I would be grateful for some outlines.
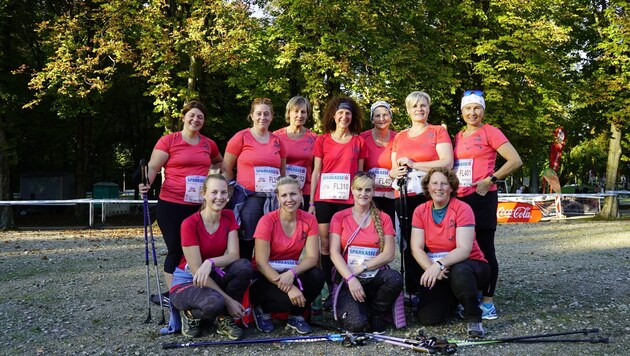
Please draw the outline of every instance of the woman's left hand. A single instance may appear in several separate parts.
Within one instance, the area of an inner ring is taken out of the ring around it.
[[[296,287],[289,289],[288,296],[292,304],[301,308],[305,307],[306,301],[306,300],[302,292]]]
[[[420,285],[421,285],[430,289],[435,285],[437,281],[443,279],[445,275],[438,264],[434,262],[422,275],[420,281]]]
[[[213,268],[213,263],[207,260],[205,260],[197,270],[193,278],[193,285],[200,287],[205,287],[207,283]]]
[[[285,293],[289,293],[290,290],[293,285],[295,277],[294,276],[293,272],[289,270],[286,271],[280,274],[276,280],[277,284],[277,287]]]
[[[476,193],[480,195],[481,196],[485,196],[492,185],[493,184],[490,177],[488,177],[474,183],[473,182],[473,186],[476,186]]]

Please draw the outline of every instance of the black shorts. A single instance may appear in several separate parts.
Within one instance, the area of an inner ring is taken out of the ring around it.
[[[352,204],[347,204],[335,203],[327,202],[315,201],[316,217],[319,224],[329,224],[334,214],[342,210],[349,208],[353,206]]]

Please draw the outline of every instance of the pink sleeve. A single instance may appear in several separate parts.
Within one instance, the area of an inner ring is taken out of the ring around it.
[[[366,159],[368,154],[368,151],[366,143],[364,138],[360,136],[359,135],[360,143],[360,150],[359,159]]]
[[[412,220],[412,227],[422,229],[426,228],[424,226],[423,211],[422,207],[423,208],[424,204],[422,204],[415,208],[415,209],[413,213]]]
[[[491,125],[488,131],[488,140],[491,147],[495,150],[497,150],[500,146],[509,141],[505,135],[503,134],[501,130]]]
[[[217,158],[220,154],[220,152],[218,146],[214,140],[210,139],[207,139],[210,141],[211,155],[211,159]]]
[[[286,151],[286,147],[284,145],[283,141],[278,137],[276,137],[280,145],[280,157],[282,158],[286,158],[287,156]]]
[[[243,135],[243,131],[239,131],[228,141],[225,152],[237,156],[240,154],[243,147],[244,140]]]
[[[233,211],[229,209],[224,209],[223,211],[228,219],[229,221],[229,232],[234,231],[239,229],[239,226]]]
[[[266,241],[271,241],[272,237],[273,229],[273,220],[269,214],[265,214],[259,221],[256,227],[253,237],[259,239]]]
[[[447,143],[452,145],[452,142],[450,137],[446,129],[445,130],[442,126],[438,126],[439,128],[437,134],[437,143]]]
[[[324,135],[321,135],[316,138],[316,139],[313,152],[314,157],[322,158],[323,156],[323,147]]]
[[[310,236],[319,235],[318,223],[314,215],[310,214],[306,213],[308,214],[304,214],[308,217],[308,225],[309,229],[307,232],[307,236]]]
[[[173,134],[169,134],[162,137],[158,140],[154,148],[155,149],[169,153],[170,147],[172,143]]]
[[[185,219],[182,223],[180,231],[181,233],[181,246],[199,246],[199,242],[197,230],[196,225],[197,227],[196,220],[196,214],[195,214]]]
[[[466,203],[459,200],[459,206],[457,214],[457,223],[456,221],[457,226],[475,226],[475,219],[473,211],[471,207]]]
[[[341,212],[338,212],[333,215],[329,227],[329,232],[337,234],[341,236],[342,234],[342,216]]]
[[[384,234],[387,235],[395,235],[395,230],[393,224],[389,215],[381,211],[379,213],[383,228]]]

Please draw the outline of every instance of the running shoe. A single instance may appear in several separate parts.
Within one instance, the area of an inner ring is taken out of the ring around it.
[[[181,331],[182,335],[187,336],[185,337],[193,338],[197,337],[201,335],[201,326],[200,328],[201,319],[194,318],[189,310],[180,312],[181,324]]]
[[[288,329],[292,329],[296,331],[300,334],[306,334],[312,332],[312,328],[311,327],[305,320],[303,316],[299,316],[289,315],[285,329],[288,330]]]
[[[479,306],[481,308],[482,312],[482,319],[487,320],[493,320],[498,318],[498,315],[495,307],[493,303],[492,302],[488,308],[484,303],[480,303]]]
[[[468,335],[469,337],[484,338],[485,336],[485,331],[483,327],[481,322],[469,322],[468,325],[467,329]]]
[[[217,329],[217,333],[225,336],[231,340],[239,340],[243,335],[243,330],[237,326],[234,322],[233,318],[228,316],[219,316],[217,319],[218,326]]]
[[[274,331],[274,326],[270,314],[264,313],[261,306],[258,306],[253,309],[253,314],[255,323],[257,328],[261,331],[267,333]]]

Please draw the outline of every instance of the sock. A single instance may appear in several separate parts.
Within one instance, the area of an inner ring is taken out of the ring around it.
[[[493,303],[485,303],[483,302],[481,303],[484,308],[489,309],[493,307]]]

